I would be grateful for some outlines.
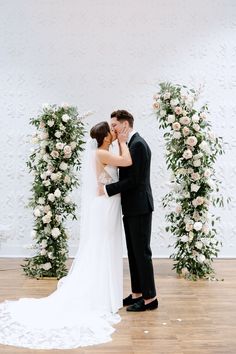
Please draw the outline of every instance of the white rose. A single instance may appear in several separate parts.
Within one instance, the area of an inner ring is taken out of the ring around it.
[[[59,156],[59,155],[58,151],[54,150],[53,150],[50,155],[54,158],[58,158]]]
[[[199,222],[195,222],[193,227],[196,231],[200,231],[202,228],[203,224],[202,223],[198,221]]]
[[[186,144],[193,147],[194,146],[198,143],[196,142],[198,142],[196,137],[194,136],[189,136],[186,141]]]
[[[55,181],[59,178],[58,177],[57,173],[52,173],[51,176],[51,180]]]
[[[202,141],[201,144],[199,144],[200,149],[207,153],[210,153],[210,149],[209,145],[206,141]]]
[[[200,241],[198,241],[195,243],[195,247],[199,249],[202,249],[203,245],[204,244]]]
[[[171,95],[170,92],[166,91],[163,96],[164,100],[165,100],[169,99]]]
[[[191,178],[196,181],[197,180],[201,179],[200,178],[200,174],[198,173],[193,172],[191,175]]]
[[[60,198],[61,197],[61,193],[60,189],[57,188],[54,193],[54,195],[56,198]]]
[[[48,256],[50,259],[54,259],[53,253],[51,251],[50,253],[49,251]]]
[[[183,125],[189,125],[191,121],[189,117],[185,116],[180,118],[180,123]]]
[[[43,221],[43,223],[47,224],[51,222],[51,214],[48,214],[44,215],[42,219]]]
[[[63,135],[62,134],[60,131],[56,131],[54,135],[55,135],[55,137],[59,138]]]
[[[41,121],[39,127],[40,129],[44,129],[45,127],[45,125],[43,121]]]
[[[36,217],[40,217],[41,213],[39,208],[35,208],[34,210],[34,214]]]
[[[72,153],[68,154],[64,154],[64,158],[69,159],[71,157]]]
[[[67,195],[64,199],[65,203],[70,203],[71,202],[71,198],[68,196]]]
[[[179,131],[181,127],[181,126],[178,122],[174,122],[172,125],[173,130]]]
[[[70,119],[69,115],[67,114],[63,114],[62,117],[63,122],[68,122]]]
[[[196,184],[191,184],[191,192],[198,192],[198,191],[200,188],[201,187]]]
[[[43,185],[47,187],[51,184],[49,180],[46,180],[42,182]]]
[[[159,110],[160,108],[160,102],[155,102],[153,105],[153,109],[155,110]]]
[[[72,151],[70,146],[68,145],[66,145],[63,150],[65,155],[67,155],[71,154]]]
[[[180,238],[182,242],[188,242],[189,239],[187,235],[185,235]]]
[[[48,163],[47,169],[51,172],[53,172],[55,169],[53,165],[49,164]]]
[[[44,140],[45,141],[41,141],[40,143],[40,147],[43,149],[45,149],[48,144],[48,142]]]
[[[202,228],[202,232],[207,235],[209,234],[209,226],[206,224],[204,224]]]
[[[208,186],[213,189],[215,188],[215,182],[213,180],[209,178],[206,182],[207,182]]]
[[[179,102],[178,98],[177,97],[176,99],[172,99],[170,102],[171,106],[175,106],[180,103]]]
[[[206,169],[204,172],[204,177],[208,178],[209,177],[210,177],[212,173],[210,169]]]
[[[201,218],[199,213],[195,210],[193,214],[193,217],[195,221],[199,221]]]
[[[196,124],[192,124],[194,125],[192,126],[194,130],[198,132],[200,129],[200,125],[195,123]]]
[[[167,121],[170,125],[171,124],[175,121],[175,116],[173,115],[168,115],[167,117]]]
[[[56,215],[55,218],[58,223],[60,223],[62,220],[62,216],[60,215]]]
[[[64,162],[62,162],[59,167],[62,171],[63,171],[67,170],[68,166],[68,164]]]
[[[177,131],[174,131],[173,136],[174,139],[180,139],[181,137],[181,133]]]
[[[175,211],[177,214],[181,213],[182,209],[182,206],[178,204],[177,206],[176,204]]]
[[[48,194],[48,200],[52,202],[56,201],[55,200],[55,197],[53,193],[49,193],[51,194]]]
[[[203,154],[201,153],[197,153],[199,154],[195,154],[193,157],[193,160],[197,160],[202,158],[203,156]]]
[[[45,204],[45,198],[41,197],[38,199],[38,204],[42,205]]]
[[[47,246],[47,239],[46,241],[45,239],[41,241],[41,246],[42,248],[46,248]]]
[[[166,115],[166,111],[165,110],[161,110],[160,113],[160,117],[165,117]]]
[[[51,210],[50,205],[45,205],[44,208],[44,213],[47,213]]]
[[[188,127],[185,126],[182,130],[184,136],[185,136],[189,135],[190,131]]]
[[[47,140],[49,136],[50,135],[46,132],[42,132],[40,135],[41,140]]]
[[[51,235],[56,239],[61,233],[59,229],[57,228],[53,228],[51,232]]]
[[[43,248],[40,252],[40,255],[43,256],[47,254],[47,251],[44,249]]]
[[[202,243],[207,246],[211,245],[210,244],[210,240],[208,238],[204,238],[203,240],[202,238]]]
[[[46,163],[47,162],[51,159],[50,158],[49,154],[45,154],[43,157],[43,159]]]
[[[198,123],[199,122],[199,118],[197,114],[194,114],[192,117],[192,122],[194,123]]]
[[[43,172],[40,176],[42,180],[45,180],[47,177],[46,172]]]
[[[52,266],[50,262],[48,262],[46,263],[41,265],[41,269],[42,268],[47,271],[48,270],[52,268]]]
[[[201,119],[205,120],[207,117],[206,113],[205,112],[201,112],[200,115]]]
[[[37,234],[38,233],[34,230],[32,230],[31,232],[31,236],[34,240],[36,238]]]
[[[210,139],[210,140],[214,141],[216,138],[215,133],[211,131],[210,132],[209,130],[208,135]]]
[[[38,137],[34,137],[31,139],[31,143],[34,144],[38,144],[39,142],[39,141]]]
[[[56,149],[58,150],[62,150],[64,146],[64,144],[60,142],[59,141],[56,145]]]
[[[203,263],[205,260],[205,256],[202,254],[198,254],[197,259],[199,262],[199,263]]]
[[[54,121],[52,120],[48,120],[47,124],[50,128],[51,127],[54,125]]]
[[[67,175],[64,177],[64,183],[69,184],[71,181],[70,177]]]
[[[194,167],[198,167],[201,166],[201,160],[194,160],[193,163]]]
[[[180,115],[182,112],[183,111],[181,107],[177,106],[176,108],[175,106],[175,113],[178,115]]]
[[[188,222],[185,226],[185,230],[188,232],[192,230],[193,229],[193,225],[189,223]]]
[[[70,144],[71,149],[74,150],[76,148],[77,144],[75,141],[72,141]]]
[[[188,149],[184,151],[183,156],[184,159],[188,159],[192,158],[192,153],[190,149]]]
[[[66,129],[64,125],[62,124],[61,123],[59,127],[61,131],[65,131]]]
[[[200,196],[199,195],[196,199],[197,205],[202,205],[204,202],[204,198]]]

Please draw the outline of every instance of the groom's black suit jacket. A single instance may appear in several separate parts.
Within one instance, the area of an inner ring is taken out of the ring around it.
[[[106,186],[106,189],[109,196],[112,196],[121,192],[121,199],[122,209],[124,216],[130,216],[146,214],[152,212],[154,208],[152,193],[150,182],[150,174],[151,152],[149,147],[145,140],[137,133],[135,133],[128,144],[133,164],[128,167],[119,167],[119,181]]]

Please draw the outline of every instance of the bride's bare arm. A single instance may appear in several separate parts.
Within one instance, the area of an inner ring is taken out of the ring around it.
[[[109,165],[113,166],[124,167],[130,166],[132,165],[132,161],[130,153],[128,147],[124,141],[120,141],[122,142],[119,142],[120,152],[120,156],[117,156],[113,154],[108,151],[104,150],[99,150],[97,151],[97,155],[101,163],[105,165]]]

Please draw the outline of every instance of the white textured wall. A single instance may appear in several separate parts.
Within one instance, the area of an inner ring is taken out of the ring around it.
[[[36,114],[42,102],[57,103],[64,101],[77,105],[81,111],[94,110],[95,114],[90,120],[92,124],[100,120],[109,119],[110,111],[120,108],[128,109],[134,114],[136,121],[136,128],[149,142],[153,152],[152,182],[156,204],[153,226],[153,253],[157,256],[168,256],[171,250],[167,248],[170,240],[164,231],[165,222],[160,200],[168,189],[166,183],[168,176],[165,166],[162,133],[158,131],[157,123],[151,109],[153,96],[160,81],[167,80],[196,87],[205,82],[204,98],[209,102],[214,129],[230,143],[226,155],[218,161],[218,173],[223,182],[223,193],[233,196],[231,206],[217,211],[222,217],[219,232],[224,245],[220,255],[224,257],[236,256],[236,226],[235,222],[236,210],[235,206],[236,196],[236,130],[235,126],[236,98],[236,1],[229,0],[83,0],[0,0],[0,157],[1,161],[0,176],[0,234],[5,240],[0,241],[0,255],[25,255],[29,252],[21,246],[30,243],[30,233],[32,222],[31,211],[25,207],[30,191],[31,180],[26,170],[25,163],[29,148],[25,141],[26,136],[30,131],[29,118]],[[71,247],[72,253],[78,242],[78,223],[73,223],[72,228]],[[74,196],[79,201],[79,191]]]

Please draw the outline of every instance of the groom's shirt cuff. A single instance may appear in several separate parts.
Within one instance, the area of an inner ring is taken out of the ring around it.
[[[106,185],[104,185],[103,189],[104,187],[104,193],[106,197],[110,197],[109,196],[106,189]]]

